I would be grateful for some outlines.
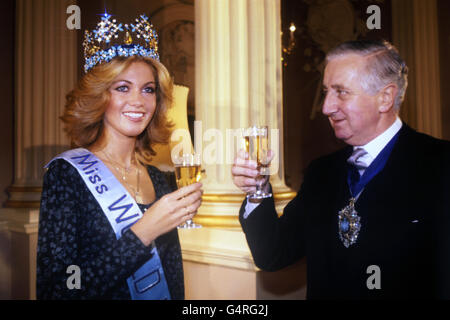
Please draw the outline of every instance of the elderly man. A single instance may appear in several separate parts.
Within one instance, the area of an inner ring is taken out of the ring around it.
[[[313,161],[306,170],[303,183],[297,195],[285,208],[281,218],[276,213],[273,198],[267,198],[259,203],[244,201],[240,213],[240,220],[256,265],[264,270],[274,271],[289,265],[306,256],[307,266],[307,298],[312,299],[332,299],[336,298],[359,299],[444,297],[447,293],[447,254],[443,251],[449,247],[444,227],[447,219],[443,174],[447,174],[448,143],[414,131],[399,119],[398,113],[407,88],[407,67],[395,48],[386,41],[351,41],[340,45],[327,54],[323,83],[324,93],[323,114],[328,117],[336,136],[350,146]],[[246,193],[255,189],[256,164],[249,161],[241,153],[232,167],[234,183]]]

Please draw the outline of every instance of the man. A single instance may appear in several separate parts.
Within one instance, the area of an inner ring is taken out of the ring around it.
[[[447,174],[448,143],[414,131],[399,119],[398,114],[407,86],[407,67],[395,48],[386,41],[354,41],[341,44],[327,55],[323,82],[324,92],[323,114],[328,117],[336,136],[350,146],[314,161],[307,168],[302,185],[297,195],[285,208],[282,216],[278,218],[272,197],[255,204],[244,201],[240,213],[240,220],[256,265],[264,270],[274,271],[289,265],[306,256],[307,266],[307,298],[312,299],[325,299],[344,298],[351,299],[447,297],[447,252],[448,244],[446,232],[448,206],[446,201],[443,176]],[[255,189],[256,164],[244,159],[241,152],[232,169],[234,183],[246,193]]]

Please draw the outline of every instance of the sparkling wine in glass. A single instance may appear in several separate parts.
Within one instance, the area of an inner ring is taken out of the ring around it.
[[[244,130],[244,136],[246,152],[249,154],[249,160],[257,161],[257,170],[259,171],[259,175],[256,179],[256,192],[247,194],[247,199],[261,201],[259,200],[273,196],[271,193],[266,193],[264,189],[268,182],[270,173],[268,137],[268,126],[254,126]]]
[[[184,187],[195,183],[200,181],[202,176],[201,163],[199,154],[184,154],[178,158],[175,164],[175,173],[176,181],[178,188]],[[191,218],[185,222],[187,223],[177,227],[180,228],[189,229],[202,227],[202,226],[193,222]]]

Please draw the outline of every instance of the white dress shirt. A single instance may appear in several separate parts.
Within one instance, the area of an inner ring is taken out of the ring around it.
[[[358,161],[363,161],[368,167],[372,162],[389,142],[398,132],[401,128],[403,124],[401,120],[397,117],[393,124],[386,130],[381,134],[372,140],[368,143],[362,146],[353,146],[353,151],[357,148],[362,148],[368,153],[358,159]],[[247,218],[250,213],[260,204],[247,201],[243,217]],[[360,175],[364,174],[364,169],[359,170]]]

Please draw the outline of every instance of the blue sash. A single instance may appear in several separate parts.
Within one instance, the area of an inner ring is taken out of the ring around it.
[[[57,159],[63,159],[69,162],[80,174],[86,185],[102,209],[115,233],[117,240],[121,237],[123,233],[141,218],[143,214],[137,204],[131,196],[101,160],[88,150],[81,148],[65,151],[51,160],[45,167],[46,169],[51,162]],[[155,244],[153,242],[151,252],[153,256],[131,276],[127,280],[132,300],[165,300],[170,299],[170,295],[159,255]]]
[[[352,197],[357,198],[363,190],[368,183],[384,168],[394,147],[399,135],[400,130],[388,143],[377,156],[373,161],[369,167],[367,167],[363,174],[359,179],[355,179],[352,177],[352,173],[350,169],[355,169],[350,167],[347,177],[347,181],[349,186]]]

